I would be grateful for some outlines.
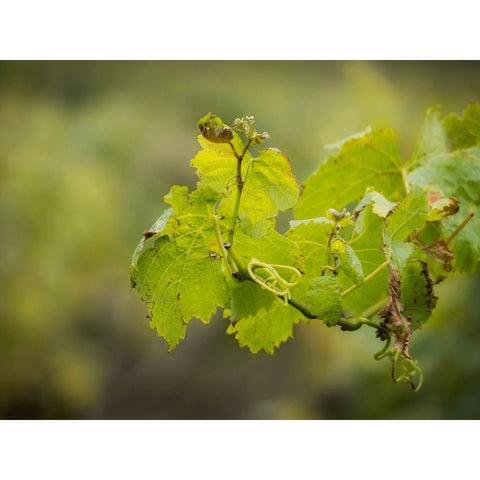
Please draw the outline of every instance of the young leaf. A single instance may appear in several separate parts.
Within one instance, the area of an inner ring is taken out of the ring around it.
[[[360,201],[357,207],[356,206],[356,211],[360,211],[364,206],[368,205],[372,205],[372,211],[376,214],[383,218],[385,218],[395,205],[387,199],[381,194],[371,188],[367,188],[364,197]]]
[[[155,235],[148,239],[137,253],[131,268],[132,283],[146,301],[149,308],[152,328],[156,328],[159,335],[164,337],[172,350],[184,336],[187,324],[193,316],[208,323],[217,306],[229,307],[229,295],[220,257],[212,257],[211,251],[220,252],[216,241],[213,218],[215,204],[218,200],[218,195],[210,189],[198,190],[189,195],[187,187],[174,187],[169,196],[164,198],[173,206],[173,213],[165,224],[161,234]]]
[[[338,285],[334,277],[328,276],[323,276],[311,279],[308,285],[307,301],[312,313],[320,318],[329,327],[335,326],[340,321],[342,314],[342,302]]]
[[[286,155],[278,150],[272,148],[260,151],[258,157],[242,164],[242,170],[245,181],[239,212],[239,220],[243,231],[257,238],[265,235],[267,231],[273,228],[278,212],[287,210],[294,207],[298,199],[299,189],[288,159]],[[218,210],[219,214],[227,217],[233,210],[236,196],[232,195],[223,199]]]
[[[338,237],[332,241],[332,253],[336,253],[337,256],[340,262],[341,267],[347,276],[356,284],[361,284],[364,278],[362,266],[355,252],[350,245],[340,238]]]
[[[233,140],[234,134],[233,130],[229,127],[223,124],[222,120],[218,117],[209,113],[198,122],[198,127],[203,137],[209,141],[215,143],[227,143]]]
[[[196,172],[199,178],[198,187],[209,187],[221,194],[228,195],[235,193],[235,180],[237,169],[237,159],[230,144],[217,144],[208,141],[200,135],[197,139],[202,148],[191,161],[191,166],[197,169]],[[240,153],[244,147],[243,143],[236,133],[232,142],[237,152]],[[250,153],[246,152],[243,162],[247,164],[252,158]]]
[[[341,209],[351,202],[357,202],[361,200],[367,187],[373,187],[391,200],[396,201],[400,200],[404,191],[401,174],[402,162],[399,156],[393,131],[385,130],[366,135],[360,138],[350,140],[343,144],[338,155],[329,157],[325,162],[321,164],[317,172],[309,177],[305,182],[303,191],[295,211],[295,219],[313,218],[320,216],[329,208]]]
[[[272,148],[260,151],[257,158],[253,158],[248,151],[245,155],[242,162],[242,176],[244,183],[239,212],[239,219],[244,231],[257,238],[263,236],[268,230],[273,228],[276,217],[279,211],[287,210],[294,207],[298,199],[299,189],[288,159],[285,154]],[[192,160],[191,165],[196,168],[199,179],[199,186],[207,186],[222,194],[223,198],[218,210],[219,215],[230,218],[234,209],[236,198],[236,189],[237,159],[232,150],[231,146],[226,144],[215,144],[208,142],[200,136],[199,141],[203,148]],[[235,133],[235,149],[239,155],[243,149],[243,144]]]

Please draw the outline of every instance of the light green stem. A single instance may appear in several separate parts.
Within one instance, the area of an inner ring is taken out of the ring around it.
[[[387,303],[388,299],[389,298],[384,298],[372,306],[370,307],[360,314],[360,318],[361,317],[367,318],[376,313]]]
[[[358,317],[358,321],[363,324],[368,325],[378,330],[389,331],[383,327],[379,324],[366,318],[362,317]]]
[[[233,245],[233,240],[239,211],[241,198],[245,181],[242,177],[242,162],[245,155],[251,143],[251,139],[249,138],[242,151],[239,155],[233,145],[230,141],[229,143],[235,156],[237,159],[237,170],[236,177],[237,189],[235,202],[232,216],[232,220],[228,236],[228,242]]]
[[[338,225],[336,222],[331,232],[327,243],[326,254],[326,258],[325,260],[327,265],[330,266],[331,254],[331,248],[333,237],[335,236],[337,229]],[[325,270],[323,270],[322,275],[325,275]]]
[[[448,245],[458,234],[468,223],[473,217],[474,216],[474,212],[470,212],[467,216],[462,222],[449,237],[446,241],[446,245]]]
[[[240,275],[240,279],[246,279],[250,276],[249,275],[246,269],[243,265],[240,258],[237,253],[233,246],[230,246],[230,247],[227,252],[230,257],[233,261]]]
[[[218,219],[219,218],[215,215],[212,216],[213,220],[215,233],[217,244],[220,250],[225,269],[226,269],[230,276],[231,274],[232,276],[232,272],[228,259],[228,254],[226,250],[222,239],[219,224]]]
[[[389,265],[389,261],[386,261],[366,277],[364,279],[360,284],[357,284],[353,285],[347,289],[342,292],[341,295],[343,297],[349,294],[362,286],[374,278]]]

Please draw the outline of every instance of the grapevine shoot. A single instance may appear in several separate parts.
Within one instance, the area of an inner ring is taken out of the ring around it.
[[[416,392],[421,386],[424,375],[409,349],[412,335],[428,321],[437,303],[435,286],[456,274],[473,274],[480,258],[480,221],[477,210],[480,206],[480,104],[468,104],[462,115],[452,114],[442,118],[438,109],[428,110],[420,131],[415,152],[406,160],[399,156],[395,135],[391,130],[365,131],[328,146],[330,155],[300,187],[285,153],[275,148],[266,148],[253,155],[249,149],[270,139],[270,134],[256,130],[254,117],[237,118],[230,127],[217,116],[209,113],[198,122],[200,149],[191,162],[198,177],[197,189],[190,193],[186,186],[173,186],[164,199],[170,206],[144,234],[134,253],[130,269],[132,285],[147,303],[151,327],[168,342],[171,351],[183,338],[192,317],[208,323],[218,308],[223,309],[223,319],[229,319],[227,333],[235,336],[240,346],[247,346],[253,354],[262,351],[270,354],[293,335],[293,326],[299,322],[321,321],[328,327],[351,332],[366,326],[373,329],[382,345],[373,358],[390,360],[393,382],[409,384]],[[294,209],[294,218],[285,234],[274,229],[278,212]]]

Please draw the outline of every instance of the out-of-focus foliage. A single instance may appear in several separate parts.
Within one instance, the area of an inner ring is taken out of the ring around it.
[[[287,341],[273,357],[236,348],[233,336],[224,336],[227,320],[215,316],[207,327],[194,319],[185,340],[170,354],[148,325],[143,304],[130,289],[128,264],[139,233],[166,207],[162,200],[171,184],[195,185],[196,178],[189,164],[197,150],[195,123],[207,111],[215,111],[227,122],[243,111],[267,125],[275,145],[288,154],[298,180],[303,181],[329,153],[322,146],[371,125],[373,129],[393,127],[403,157],[415,149],[417,133],[427,107],[441,103],[443,112],[460,111],[470,101],[479,101],[480,62],[466,62],[1,62],[0,73],[0,418],[480,418],[480,275],[457,278],[440,287],[438,306],[411,346],[427,379],[418,395],[389,382],[383,365],[370,359],[379,346],[367,331],[354,335],[325,328],[320,322],[294,325],[296,342]],[[450,122],[453,137],[460,146],[470,140],[465,130],[471,112]],[[291,215],[283,214],[279,228],[285,230]],[[428,154],[426,144],[418,155]]]

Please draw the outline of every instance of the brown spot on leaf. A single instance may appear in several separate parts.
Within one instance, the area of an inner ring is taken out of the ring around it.
[[[352,215],[352,221],[355,222],[356,222],[360,214],[366,207],[366,205],[361,206],[358,210],[356,210],[354,211]]]
[[[435,308],[438,297],[434,293],[433,288],[434,282],[428,267],[428,263],[420,260],[418,260],[422,266],[422,273],[426,280],[426,288],[427,302],[426,306],[427,310],[431,311]]]
[[[150,231],[145,230],[143,233],[144,239],[145,242],[147,240],[156,234],[158,232]]]

